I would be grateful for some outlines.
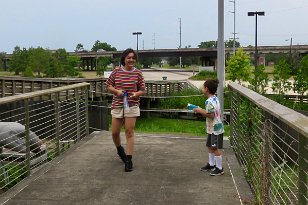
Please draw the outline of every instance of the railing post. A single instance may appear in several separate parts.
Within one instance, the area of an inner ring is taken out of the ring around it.
[[[31,81],[31,92],[34,92],[34,81]]]
[[[89,86],[85,87],[85,109],[86,125],[86,136],[90,135],[89,134],[89,118],[88,103],[89,94],[88,90],[89,92],[89,87],[87,87]]]
[[[271,146],[271,134],[272,130],[271,125],[269,120],[265,120],[264,124],[263,143],[262,157],[261,172],[261,177],[262,201],[262,205],[266,205],[270,204],[270,194],[271,176],[271,161],[270,159],[272,158],[271,153],[272,153]]]
[[[5,87],[6,89],[5,84],[5,80],[2,80],[2,97],[5,97]]]
[[[59,97],[59,93],[57,93],[59,92],[55,93],[55,131],[56,137],[55,135],[56,141],[56,156],[59,156],[60,154],[60,137],[61,139],[60,134],[60,114]]]
[[[76,121],[77,129],[76,127],[77,131],[77,142],[80,141],[80,118],[79,120],[80,116],[79,114],[80,110],[79,105],[80,102],[80,98],[79,93],[77,88],[75,88],[76,105]]]
[[[306,147],[304,146],[307,146],[307,141],[308,141],[306,137],[302,135],[299,135],[299,170],[298,189],[298,193],[299,205],[306,205],[307,203],[308,196],[307,183],[308,163],[308,152]]]
[[[22,81],[22,93],[25,93],[25,81]]]
[[[29,104],[29,99],[25,99],[24,101],[25,111],[25,133],[26,151],[26,160],[25,158],[26,164],[27,176],[31,175],[30,174],[30,142],[30,125]]]
[[[12,82],[12,95],[14,96],[16,93],[16,83],[14,79]]]

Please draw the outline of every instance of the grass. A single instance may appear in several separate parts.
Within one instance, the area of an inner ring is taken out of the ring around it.
[[[213,79],[217,79],[217,72],[205,71],[201,71],[199,72],[198,73],[198,74],[189,78],[189,79],[194,80],[202,80]]]
[[[15,72],[1,71],[0,72],[0,76],[15,76],[14,73]]]
[[[162,133],[166,133],[170,134],[171,133],[186,134],[189,136],[206,136],[205,131],[205,121],[186,120],[182,119],[178,119],[158,118],[138,118],[137,121],[135,131],[138,132]],[[230,130],[228,125],[225,125],[225,136],[229,136],[230,134]]]

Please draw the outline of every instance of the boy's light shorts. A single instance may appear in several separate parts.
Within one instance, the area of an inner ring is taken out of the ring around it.
[[[124,108],[116,108],[111,110],[111,114],[113,118],[118,118],[135,117],[139,117],[140,115],[140,108],[138,106],[134,106],[129,108],[129,111],[125,111]]]

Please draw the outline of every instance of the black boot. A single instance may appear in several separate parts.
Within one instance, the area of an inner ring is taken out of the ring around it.
[[[125,172],[129,172],[133,171],[133,170],[132,155],[127,155],[127,161],[125,163]]]
[[[117,153],[123,162],[124,163],[126,163],[127,159],[127,158],[124,148],[120,145],[121,146],[117,147]]]

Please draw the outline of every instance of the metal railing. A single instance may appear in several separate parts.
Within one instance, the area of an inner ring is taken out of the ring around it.
[[[89,134],[88,105],[88,97],[89,83],[80,83],[71,85],[23,94],[2,98],[0,98],[0,190],[5,190],[11,187],[54,158],[66,150],[73,144],[77,142]]]
[[[0,77],[0,96],[3,97],[11,96],[26,93],[58,87],[84,82],[90,83],[90,88],[91,94],[96,95],[92,97],[100,97],[107,94],[108,92],[105,85],[106,79],[104,78],[87,79],[79,78],[43,78],[38,78],[16,77]],[[191,86],[187,81],[174,81],[176,80],[168,81],[146,81],[145,84],[146,96],[168,96],[174,92],[182,91],[181,90]]]
[[[231,136],[230,141],[232,146],[243,169],[246,178],[255,194],[257,204],[308,204],[308,148],[307,144],[308,140],[308,117],[294,111],[281,105],[246,88],[234,83],[229,83],[229,89],[231,92]]]

